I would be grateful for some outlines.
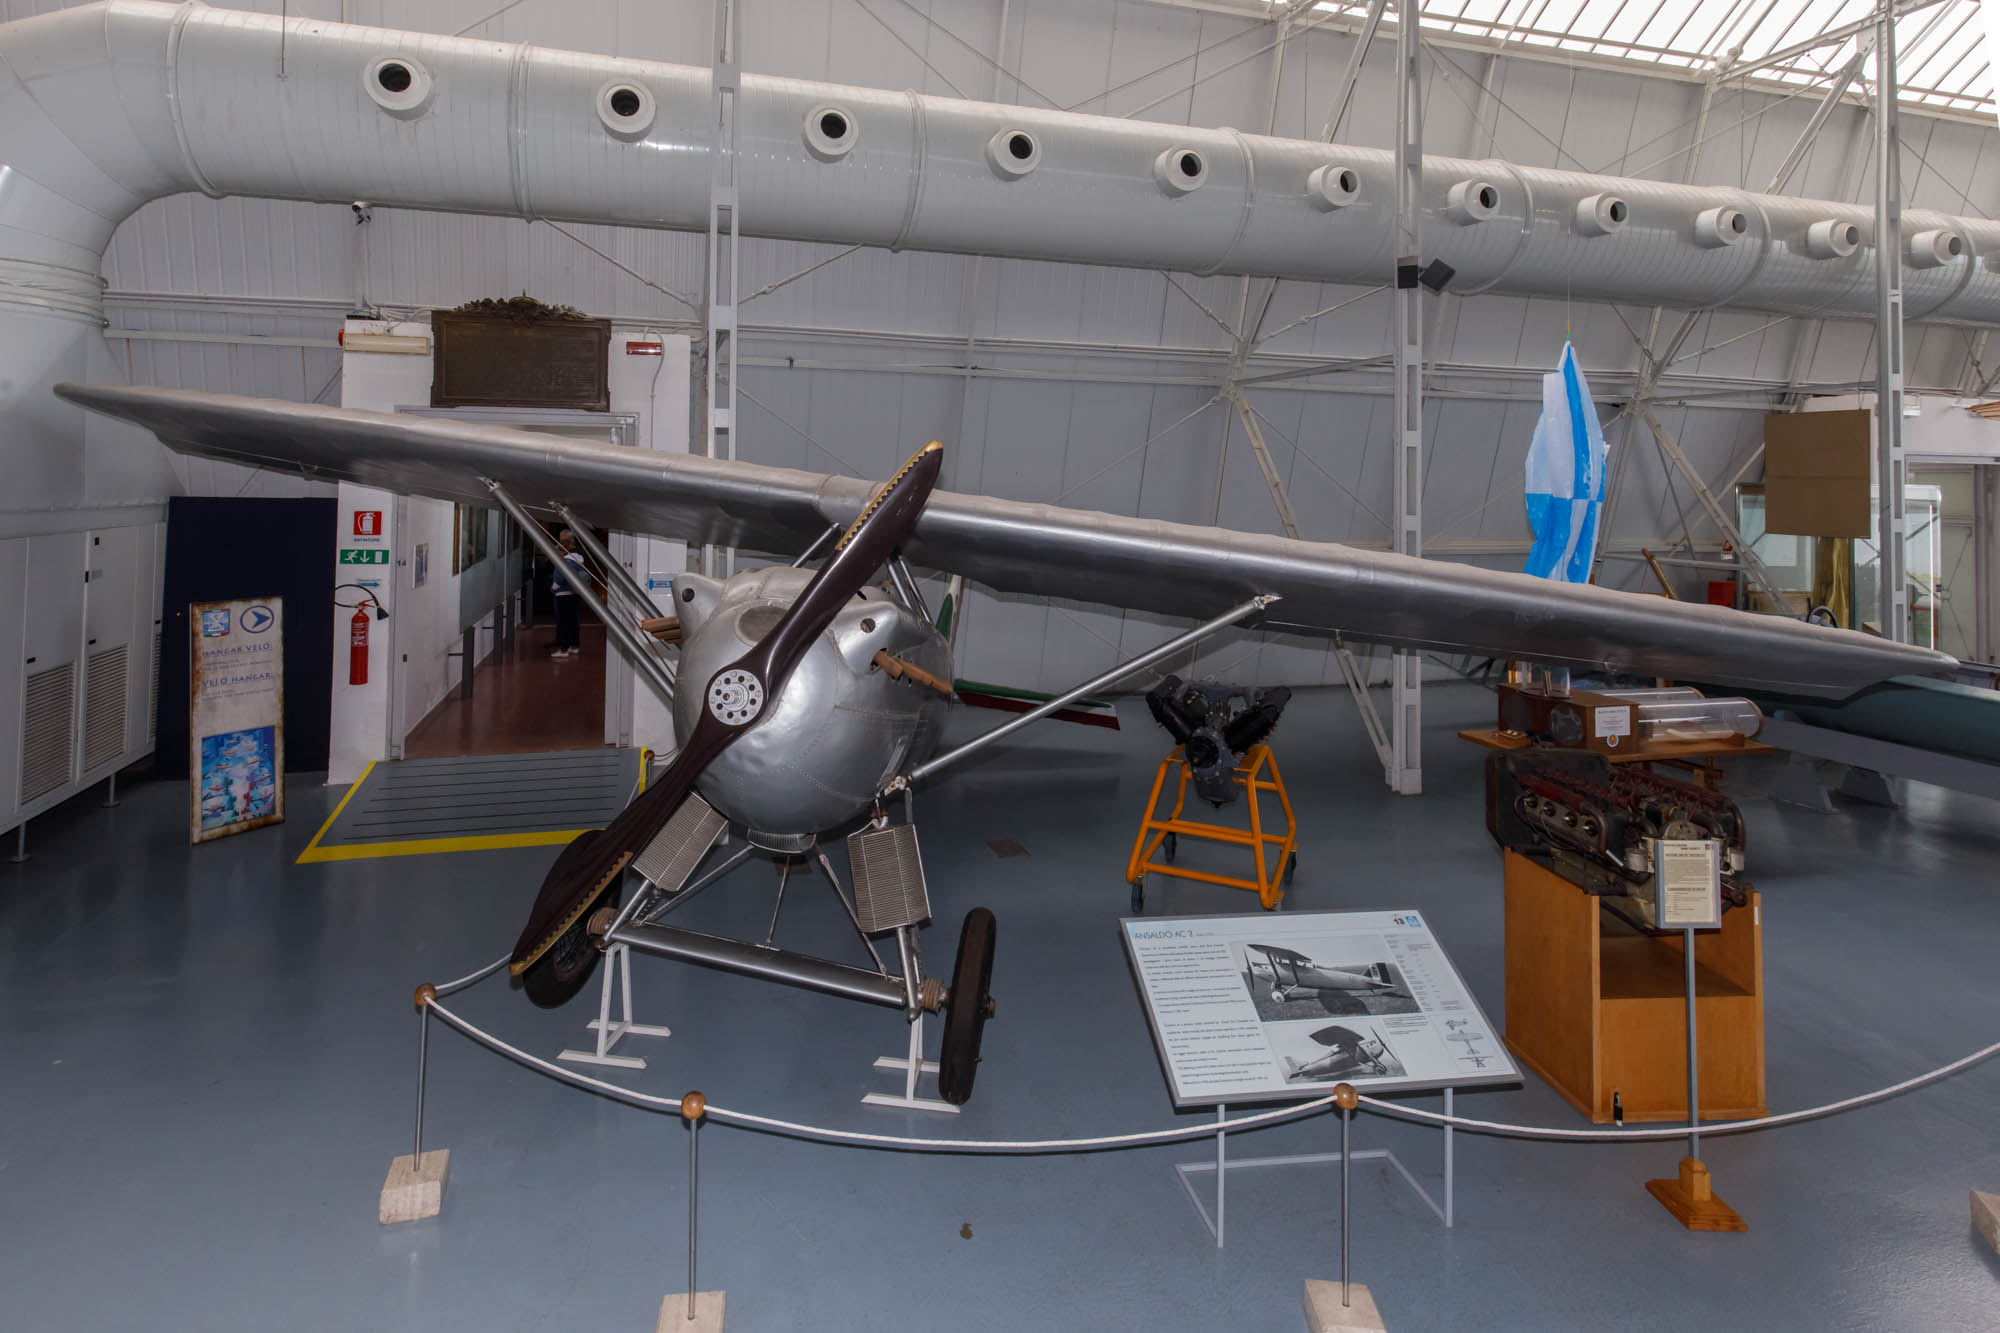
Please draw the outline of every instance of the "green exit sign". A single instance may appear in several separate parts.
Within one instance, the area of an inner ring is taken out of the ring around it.
[[[342,565],[387,565],[389,561],[389,551],[381,548],[341,548],[339,552],[338,563]]]

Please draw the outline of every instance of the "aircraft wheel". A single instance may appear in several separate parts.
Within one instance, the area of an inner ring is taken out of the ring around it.
[[[1130,907],[1132,915],[1139,915],[1143,913],[1144,905],[1144,880],[1132,880],[1131,887]]]
[[[953,1105],[963,1105],[971,1095],[980,1054],[984,1024],[995,1008],[989,991],[994,953],[996,925],[994,915],[982,906],[968,912],[961,929],[947,1006],[939,1060],[939,1086],[943,1099]]]
[[[1275,989],[1270,993],[1270,997],[1274,1006],[1282,1006],[1286,1001],[1285,995],[1280,991]]]
[[[1162,848],[1165,860],[1170,864],[1175,862],[1177,854],[1178,840],[1177,834],[1168,833],[1163,841]]]
[[[1290,854],[1283,873],[1282,879],[1283,885],[1290,886],[1294,880],[1297,863],[1297,854],[1295,850]]]
[[[539,959],[520,974],[522,989],[534,1004],[543,1008],[558,1008],[572,999],[588,982],[600,957],[600,951],[590,937],[587,914],[578,918]],[[557,859],[556,866],[580,856],[599,835],[599,829],[583,833],[566,846]],[[600,905],[614,907],[619,903],[621,885],[614,883],[600,900]]]

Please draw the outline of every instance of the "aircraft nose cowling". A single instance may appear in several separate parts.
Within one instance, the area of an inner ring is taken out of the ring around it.
[[[870,663],[876,646],[949,678],[949,655],[934,630],[869,588],[808,649],[777,698],[765,702],[760,721],[709,766],[697,783],[700,794],[724,815],[754,832],[786,838],[825,832],[861,816],[889,776],[908,761],[912,747],[934,735],[943,700],[931,690],[893,680]],[[705,703],[709,678],[769,632],[783,611],[787,589],[767,586],[774,571],[755,571],[764,576],[755,590],[727,590],[684,643],[675,715],[678,734],[690,734]]]

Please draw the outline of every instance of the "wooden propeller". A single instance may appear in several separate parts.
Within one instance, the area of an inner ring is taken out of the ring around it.
[[[797,663],[838,612],[907,538],[935,485],[942,464],[942,445],[933,441],[917,453],[874,496],[834,548],[833,553],[767,636],[703,684],[703,707],[697,725],[661,778],[624,810],[579,855],[561,858],[546,877],[510,958],[509,973],[517,976],[534,965],[616,885],[625,867],[650,843],[688,796],[705,767],[769,712]]]

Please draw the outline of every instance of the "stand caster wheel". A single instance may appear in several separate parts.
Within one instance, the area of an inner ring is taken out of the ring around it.
[[[987,908],[975,907],[967,915],[962,926],[950,989],[940,1052],[938,1081],[942,1099],[953,1105],[962,1105],[971,1097],[983,1036],[984,1025],[995,1009],[990,990],[996,927],[995,917]]]
[[[1142,915],[1144,908],[1144,880],[1134,881],[1131,885],[1130,907],[1132,915]]]
[[[1178,840],[1177,834],[1169,833],[1164,839],[1162,846],[1164,858],[1170,864],[1175,862],[1177,854]]]

